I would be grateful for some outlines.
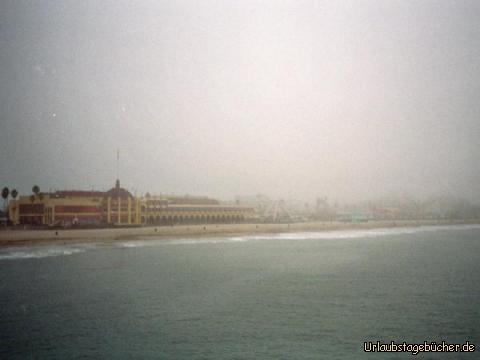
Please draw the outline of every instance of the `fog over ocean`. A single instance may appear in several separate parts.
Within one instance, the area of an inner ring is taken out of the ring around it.
[[[297,199],[311,203],[323,195],[333,201],[348,202],[372,200],[393,194],[407,194],[420,199],[442,196],[462,197],[480,203],[480,154],[478,144],[480,133],[480,27],[480,3],[476,1],[346,1],[191,1],[86,1],[4,1],[0,2],[0,122],[3,135],[0,145],[0,185],[18,189],[21,195],[29,194],[35,183],[44,192],[57,189],[98,190],[112,188],[116,178],[116,150],[120,150],[119,175],[122,185],[133,193],[206,195],[229,200],[239,195],[264,194],[272,198]]]

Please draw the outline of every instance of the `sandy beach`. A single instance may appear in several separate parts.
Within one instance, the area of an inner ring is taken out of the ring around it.
[[[35,230],[4,229],[0,231],[0,247],[17,246],[24,246],[37,244],[80,243],[90,242],[143,239],[154,238],[166,238],[232,235],[261,234],[289,232],[311,232],[340,230],[422,226],[462,224],[480,224],[480,218],[471,220],[408,220],[386,221],[372,221],[356,223],[348,222],[313,222],[282,224],[267,224],[263,223],[255,224],[219,224],[164,226],[155,226],[132,228],[79,229]]]

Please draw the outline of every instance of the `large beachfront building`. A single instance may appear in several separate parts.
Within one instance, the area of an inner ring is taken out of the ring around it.
[[[182,197],[176,196],[148,196],[142,199],[142,223],[163,225],[179,223],[188,223],[192,224],[209,223],[226,223],[241,222],[255,218],[255,213],[253,208],[234,205],[222,205],[216,200],[205,197],[198,197],[186,196]]]
[[[20,196],[18,200],[11,201],[9,208],[9,218],[16,225],[81,226],[138,226],[148,224],[163,225],[186,224],[244,222],[255,218],[254,208],[231,205],[222,205],[216,200],[205,197],[179,196],[155,196],[135,197],[128,191],[120,186],[118,179],[115,187],[107,191],[58,191],[37,196]]]

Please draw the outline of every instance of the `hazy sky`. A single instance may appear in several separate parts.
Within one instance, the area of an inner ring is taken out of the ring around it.
[[[236,195],[264,193],[273,197],[308,199],[321,195],[340,200],[373,198],[392,192],[424,196],[446,193],[480,201],[480,1],[176,1],[0,1],[0,184],[28,194],[34,182],[44,189],[108,189],[116,179],[116,149],[120,148],[120,179],[125,187],[151,193],[203,194],[229,199]]]

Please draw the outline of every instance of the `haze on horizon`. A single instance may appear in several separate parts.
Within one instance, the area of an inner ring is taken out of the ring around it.
[[[369,199],[392,193],[406,193],[415,196],[452,195],[480,202],[480,1],[181,1],[1,1],[0,6],[0,185],[18,189],[24,195],[37,183],[41,189],[108,189],[116,179],[116,150],[121,149],[120,178],[123,186],[141,193],[203,194],[226,199],[241,195],[263,193],[270,196],[311,200],[320,195],[344,201]]]

